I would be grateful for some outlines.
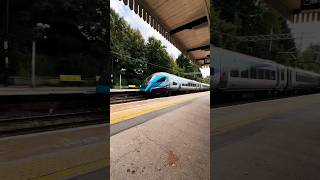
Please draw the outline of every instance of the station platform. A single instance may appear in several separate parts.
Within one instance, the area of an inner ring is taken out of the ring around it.
[[[10,87],[0,87],[0,96],[4,96],[25,95],[39,95],[60,94],[92,94],[96,93],[96,87],[38,87],[34,88],[25,86],[16,86],[12,87],[8,86]],[[118,93],[133,92],[137,92],[140,90],[138,89],[111,89],[111,93]]]
[[[116,93],[131,92],[137,92],[140,90],[138,89],[111,89],[110,92],[112,93]]]
[[[209,138],[209,92],[205,92],[171,97],[160,98],[122,104],[111,105],[111,118],[110,157],[108,151],[109,137],[108,124],[76,128],[4,138],[0,138],[0,179],[20,180],[81,179],[105,179],[109,175],[106,171],[109,166],[111,179],[166,179],[182,177],[186,179],[208,179],[210,159]]]
[[[210,117],[209,92],[198,93],[161,98],[123,104],[118,104],[111,106],[111,118],[110,159],[110,175],[111,179],[133,180],[150,179],[209,179],[210,171]]]
[[[278,179],[286,180],[299,179],[307,179],[312,180],[320,179],[319,169],[320,165],[320,143],[319,139],[320,135],[320,113],[319,109],[320,105],[320,94],[307,95],[294,97],[271,100],[211,109],[211,146],[212,144],[211,155],[213,165],[211,170],[213,179],[263,180]]]
[[[109,166],[109,154],[107,149],[109,141],[109,137],[107,125],[100,125],[56,131],[4,138],[0,139],[0,179],[21,180],[50,180],[63,179],[86,174],[101,169],[107,171],[107,166]]]
[[[39,95],[58,94],[91,94],[96,92],[95,89],[95,87],[37,87],[35,88],[23,86],[19,87],[14,86],[16,87],[1,87],[0,90],[0,96],[4,96],[21,95]]]

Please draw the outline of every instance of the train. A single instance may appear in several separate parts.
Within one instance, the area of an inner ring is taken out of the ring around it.
[[[210,89],[210,85],[192,80],[190,79],[183,78],[175,75],[164,72],[158,72],[153,74],[146,78],[146,79],[143,83],[140,89],[140,92],[147,94],[160,95],[170,95],[176,93],[187,93],[194,92],[205,91]]]
[[[211,90],[216,94],[235,94],[255,96],[257,94],[283,94],[302,92],[311,92],[318,91],[320,87],[320,74],[300,69],[279,64],[272,61],[259,58],[228,50],[211,46],[210,80],[211,86]]]
[[[184,78],[171,74],[164,72],[158,72],[153,74],[146,78],[146,79],[141,86],[139,90],[139,92],[144,94],[151,95],[170,95],[178,93],[186,93],[204,91],[211,89],[209,88],[209,84],[207,84]],[[105,70],[101,75],[99,80],[96,86],[96,93],[100,95],[110,95],[109,81],[108,77],[110,76],[108,74]]]
[[[98,94],[102,94],[106,95],[110,93],[109,80],[108,76],[109,78],[109,76],[107,72],[108,71],[103,71],[96,85],[96,93]]]

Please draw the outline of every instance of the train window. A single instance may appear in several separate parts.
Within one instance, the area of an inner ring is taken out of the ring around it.
[[[270,75],[271,77],[271,71],[269,70],[265,70],[265,79],[270,80],[271,79]]]
[[[177,85],[177,83],[175,82],[173,82],[173,85]]]
[[[156,82],[159,83],[164,82],[166,79],[167,78],[163,77],[161,78]]]
[[[284,80],[284,70],[281,70],[281,80]]]
[[[230,76],[233,77],[239,77],[239,71],[237,70],[233,70],[230,72]]]
[[[270,75],[270,79],[273,80],[277,79],[275,77],[275,71],[271,71]]]
[[[248,70],[244,70],[242,71],[241,72],[241,78],[248,78],[249,74],[249,71]]]
[[[250,76],[252,79],[256,79],[257,78],[256,73],[256,69],[255,68],[251,68],[250,71]]]
[[[296,77],[296,81],[303,82],[313,82],[314,80],[312,79],[314,78],[307,75],[303,74],[298,74],[297,72]]]
[[[264,69],[258,69],[258,74],[257,72],[258,78],[259,79],[264,79]]]

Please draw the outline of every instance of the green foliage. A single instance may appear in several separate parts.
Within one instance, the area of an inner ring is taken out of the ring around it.
[[[113,85],[118,83],[121,69],[126,69],[126,72],[121,76],[126,80],[125,83],[139,85],[144,81],[146,77],[156,72],[166,72],[178,75],[179,76],[185,76],[185,73],[196,72],[200,71],[198,67],[190,63],[190,60],[181,55],[179,57],[176,61],[169,55],[161,41],[151,36],[146,43],[139,31],[130,27],[126,21],[122,18],[111,8],[110,15],[110,36],[111,40],[110,42],[111,56],[114,79]],[[197,75],[188,77],[193,79],[202,80],[201,75]],[[183,61],[183,66],[178,64]]]
[[[273,60],[280,63],[288,65],[293,65],[292,59],[289,55],[281,54],[279,52],[285,52],[295,47],[294,39],[286,40],[267,41],[245,42],[240,42],[238,37],[245,36],[260,35],[275,34],[290,33],[286,20],[278,15],[267,6],[263,1],[257,0],[243,0],[239,1],[229,0],[216,0],[218,1],[211,0],[211,13],[213,18],[211,18],[211,43],[216,46],[240,52],[261,58]]]
[[[177,58],[176,62],[178,66],[184,73],[183,72],[180,76],[191,79],[198,81],[202,81],[202,75],[198,73],[201,73],[199,67],[196,65],[192,64],[190,60],[183,55],[182,54]]]
[[[150,74],[156,72],[160,72],[158,71],[164,72],[173,73],[172,66],[173,59],[170,57],[165,48],[166,47],[162,45],[161,41],[154,38],[155,37],[150,37],[146,45],[146,57],[148,64],[148,74]]]
[[[208,84],[210,84],[210,76],[206,76],[208,77],[203,78],[202,82]]]
[[[22,1],[16,0],[10,0],[9,33],[9,67],[10,75],[26,76],[30,76],[31,48],[32,41],[35,36],[32,30],[38,22],[49,24],[50,28],[44,32],[47,38],[40,38],[36,39],[36,75],[41,76],[57,76],[60,74],[78,74],[87,77],[93,77],[100,74],[107,66],[107,47],[109,43],[108,22],[108,2],[101,0],[94,0],[90,1],[84,0],[57,0],[53,1],[41,0]],[[3,1],[1,1],[1,17],[5,16],[2,10]],[[4,25],[2,17],[0,23],[1,27]],[[4,27],[0,31],[0,37],[3,33]]]
[[[302,52],[302,56],[300,57],[296,63],[297,66],[304,69],[310,70],[315,72],[320,73],[320,45],[310,45],[307,49]]]
[[[212,15],[211,21],[210,38],[211,44],[213,44],[216,46],[228,49],[235,49],[238,43],[239,43],[237,39],[236,38],[239,26],[240,25],[232,23],[220,18],[221,11],[217,9],[214,8],[215,6],[213,2],[211,0],[211,17]]]
[[[36,38],[36,76],[57,76],[61,74],[76,74],[86,78],[92,78],[100,74],[103,70],[112,71],[114,75],[114,84],[118,81],[119,75],[121,69],[127,69],[123,75],[124,83],[133,84],[141,84],[146,77],[153,73],[161,71],[172,73],[180,75],[186,72],[191,72],[192,69],[179,68],[174,59],[167,53],[166,48],[160,41],[151,36],[145,43],[145,40],[139,31],[130,27],[126,21],[111,9],[109,13],[109,2],[104,0],[57,0],[53,1],[43,0],[32,0],[28,1],[10,0],[10,15],[9,19],[10,23],[9,42],[9,74],[12,76],[25,76],[30,77],[31,71],[31,48],[32,42],[35,38],[34,28],[38,22],[49,24],[50,28],[42,33],[48,38]],[[0,13],[1,17],[6,17],[3,9],[4,5],[4,1],[0,1]],[[0,50],[0,57],[2,60],[0,66],[0,73],[4,67],[3,58],[3,54]],[[0,28],[0,39],[2,43],[4,39],[4,28]],[[4,27],[4,18],[0,18],[0,27]],[[193,69],[199,71],[194,66]]]

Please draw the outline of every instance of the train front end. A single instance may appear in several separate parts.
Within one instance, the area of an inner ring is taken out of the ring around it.
[[[169,83],[169,77],[167,74],[163,73],[155,73],[150,76],[145,80],[140,89],[140,93],[141,92],[148,94],[158,94],[165,91],[165,92],[168,91]]]
[[[96,93],[100,94],[104,94],[105,95],[110,94],[109,80],[108,76],[109,77],[106,71],[105,71],[103,72],[102,72],[101,76],[96,86]]]
[[[96,99],[97,105],[103,109],[107,112],[110,106],[109,105],[110,94],[109,77],[108,73],[105,70],[101,75],[99,80],[96,85]]]

